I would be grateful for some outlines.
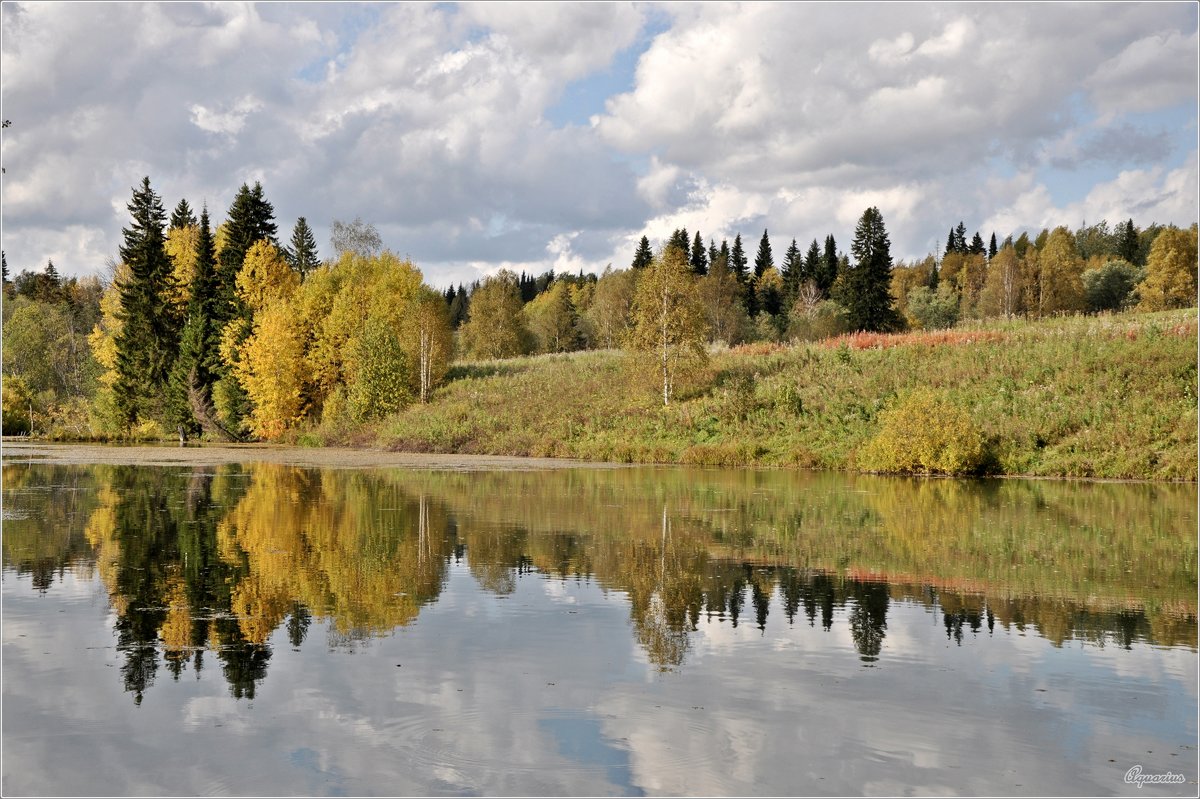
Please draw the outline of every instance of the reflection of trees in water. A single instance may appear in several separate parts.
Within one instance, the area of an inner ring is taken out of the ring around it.
[[[1124,528],[1104,527],[1079,499],[1045,486],[899,481],[870,482],[874,492],[792,493],[791,483],[772,475],[711,473],[674,482],[670,471],[655,482],[633,472],[451,474],[312,470],[262,464],[211,469],[5,467],[6,492],[27,487],[40,502],[28,501],[46,520],[5,522],[5,559],[43,590],[66,569],[100,572],[117,613],[116,635],[126,658],[121,677],[138,702],[162,665],[177,680],[189,668],[199,675],[206,653],[217,659],[234,696],[251,698],[267,671],[275,631],[298,649],[314,620],[325,621],[331,646],[352,646],[408,623],[442,592],[449,563],[464,559],[482,589],[508,596],[529,573],[592,581],[628,597],[633,633],[652,663],[667,670],[683,664],[701,620],[764,632],[773,624],[847,625],[859,657],[868,664],[886,655],[887,615],[893,600],[917,603],[940,615],[949,639],[963,645],[986,629],[1033,629],[1057,645],[1076,639],[1126,648],[1139,641],[1196,647],[1195,601],[1175,585],[1194,591],[1194,550],[1173,540],[1159,510],[1149,515],[1153,534],[1144,545],[1162,578],[1148,585],[1163,596],[1134,606],[1110,563],[1144,546]],[[1116,501],[1123,494],[1100,491],[1104,512],[1125,525],[1146,508],[1144,492],[1134,486],[1132,510]],[[1089,591],[1105,588],[1119,599],[1095,601],[1042,565],[1046,559],[1065,574],[1090,576]],[[54,486],[66,486],[74,504],[61,502]],[[891,574],[890,583],[858,577],[870,574]],[[1047,529],[1048,518],[1074,527]],[[1021,516],[1036,505],[1046,516]]]

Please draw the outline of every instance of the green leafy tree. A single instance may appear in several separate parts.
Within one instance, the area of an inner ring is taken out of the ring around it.
[[[853,330],[874,331],[886,331],[898,328],[899,320],[893,306],[893,299],[890,292],[892,265],[890,242],[881,214],[875,206],[865,210],[857,225],[851,251],[855,258],[855,264],[846,275],[841,300],[846,309],[848,322]]]
[[[479,359],[504,358],[527,354],[531,349],[531,337],[524,321],[523,308],[517,275],[507,270],[502,270],[495,275],[487,277],[472,294],[468,319],[462,328],[461,333],[464,348],[473,357]]]
[[[1061,226],[1048,234],[1044,244],[1038,248],[1039,270],[1036,283],[1037,300],[1036,309],[1039,316],[1084,310],[1085,304],[1084,290],[1082,282],[1083,260],[1077,253],[1075,238],[1067,228]]]
[[[290,245],[284,252],[292,268],[304,279],[316,268],[319,263],[316,246],[315,238],[311,229],[308,225],[305,217],[299,217],[294,227]]]
[[[950,328],[957,323],[959,316],[959,296],[948,284],[944,283],[934,292],[925,286],[914,287],[908,294],[907,305],[908,316],[921,328],[928,330]]]
[[[120,285],[120,318],[123,326],[115,341],[117,378],[114,388],[116,405],[121,421],[130,427],[139,419],[155,419],[161,415],[168,374],[177,354],[179,332],[173,325],[167,299],[172,266],[164,248],[166,215],[159,197],[152,189],[146,176],[128,206],[133,221],[129,228],[124,228],[120,256],[129,269],[129,279]]]
[[[740,343],[744,340],[750,324],[742,297],[744,289],[729,267],[726,258],[718,253],[718,257],[712,263],[708,273],[698,281],[697,292],[707,327],[709,341],[733,345]]]
[[[1088,311],[1093,312],[1124,310],[1129,304],[1135,288],[1142,278],[1142,272],[1136,266],[1120,259],[1108,259],[1100,267],[1084,270],[1082,278]]]
[[[639,271],[633,269],[617,271],[607,267],[597,282],[592,301],[585,314],[594,338],[595,346],[612,349],[620,345],[628,330],[633,298]]]
[[[707,354],[704,346],[705,330],[704,315],[696,296],[694,281],[684,252],[674,247],[667,247],[660,258],[640,274],[633,304],[633,327],[629,340],[629,348],[639,366],[656,375],[664,406],[668,405],[681,384],[695,378],[707,362]]]
[[[570,298],[569,286],[566,282],[558,281],[524,307],[524,312],[528,321],[528,326],[535,340],[538,353],[553,353],[573,351],[578,348],[578,316]]]

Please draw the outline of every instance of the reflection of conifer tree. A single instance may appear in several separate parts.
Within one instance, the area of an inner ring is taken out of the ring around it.
[[[877,660],[881,650],[886,628],[886,616],[889,602],[888,585],[882,582],[856,582],[851,585],[852,593],[856,601],[849,618],[852,637],[863,661],[870,662]]]
[[[957,613],[952,613],[944,611],[944,622],[948,640],[954,640],[957,645],[961,646],[963,637],[962,626],[963,620],[961,615]]]
[[[790,625],[792,624],[801,604],[803,588],[798,571],[791,567],[784,567],[778,571],[779,589],[783,603],[784,611]]]
[[[288,619],[287,627],[289,640],[293,648],[299,648],[303,642],[311,622],[311,613],[302,603],[296,602]]]
[[[755,608],[757,625],[759,630],[765,632],[765,627],[769,612],[770,596],[769,588],[765,591],[759,580],[752,580],[752,595]]]
[[[728,595],[728,611],[733,628],[737,627],[739,618],[744,602],[745,581],[739,575],[730,587]]]
[[[990,636],[994,630],[995,618],[992,609],[989,604],[986,610],[987,625]]]
[[[251,643],[245,640],[236,619],[218,619],[216,624],[221,645],[216,655],[222,662],[222,669],[234,698],[253,700],[257,684],[265,678],[271,651],[267,645]]]

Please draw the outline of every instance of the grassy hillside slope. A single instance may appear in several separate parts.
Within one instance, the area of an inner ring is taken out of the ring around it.
[[[396,450],[572,457],[623,462],[791,466],[831,469],[861,469],[860,452],[880,430],[879,414],[921,387],[930,389],[952,406],[965,412],[986,443],[988,471],[1005,474],[1175,480],[1197,479],[1197,315],[1189,311],[990,324],[972,329],[886,336],[865,334],[803,345],[751,345],[714,354],[706,377],[665,409],[652,387],[638,382],[621,352],[590,352],[457,365],[429,405],[411,407],[369,431],[322,430],[301,438],[309,443],[373,443]]]

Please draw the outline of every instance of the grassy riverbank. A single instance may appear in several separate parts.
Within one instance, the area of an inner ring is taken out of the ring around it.
[[[971,329],[885,336],[868,335],[794,346],[752,345],[715,354],[706,380],[665,409],[651,387],[637,385],[621,352],[590,352],[458,365],[429,405],[414,406],[371,429],[322,429],[300,436],[299,443],[375,445],[409,451],[563,457],[623,462],[787,466],[829,469],[863,469],[862,450],[880,431],[880,414],[922,387],[967,415],[984,442],[988,472],[1045,476],[1195,480],[1197,471],[1197,310],[1175,312],[991,324]]]

